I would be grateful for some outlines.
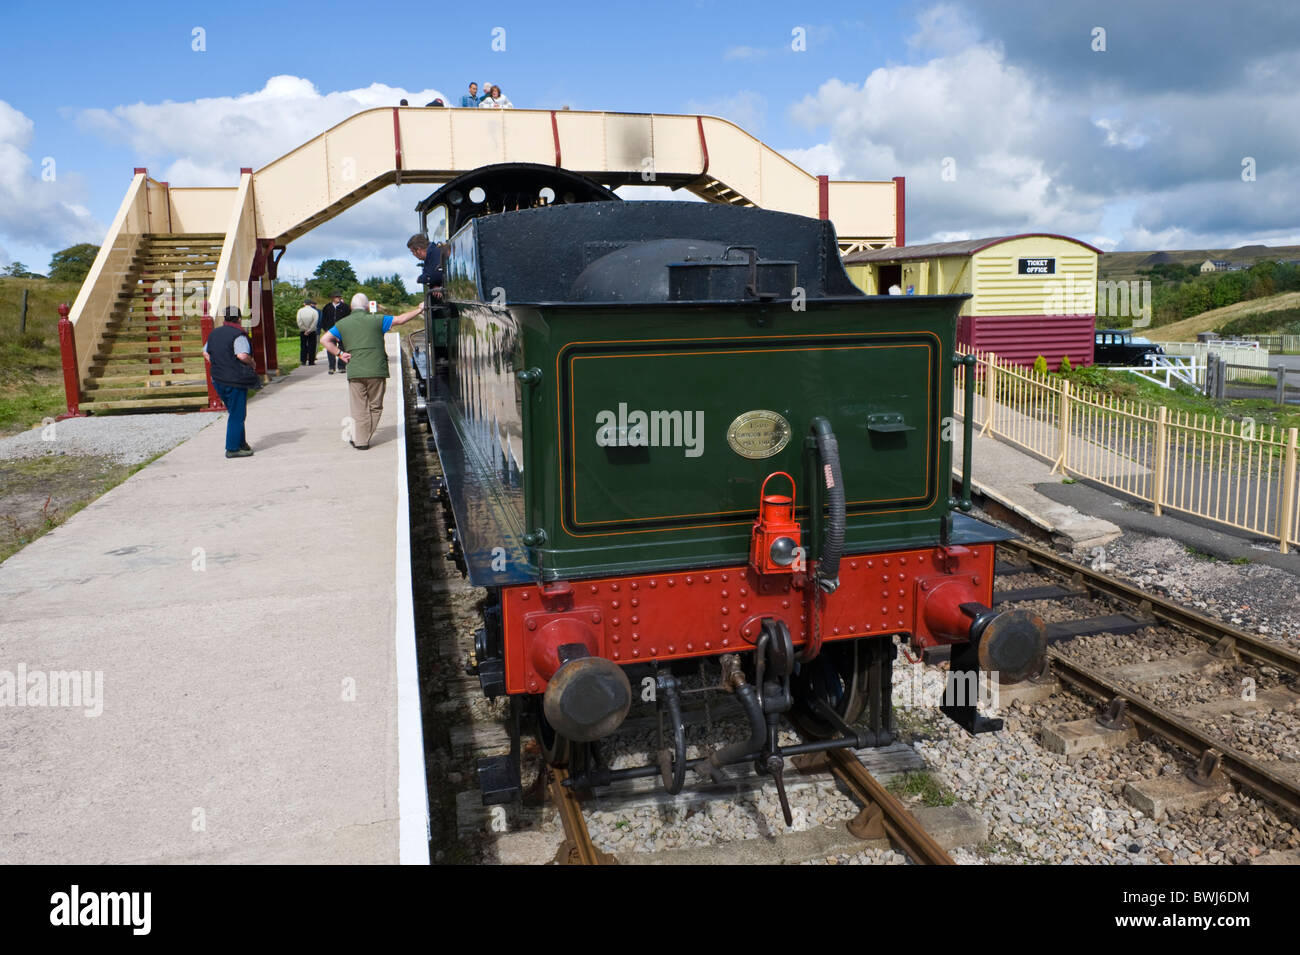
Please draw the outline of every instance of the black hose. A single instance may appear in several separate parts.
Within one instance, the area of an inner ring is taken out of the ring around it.
[[[755,689],[747,683],[742,683],[735,687],[735,691],[750,722],[751,736],[746,741],[732,743],[720,748],[710,755],[705,767],[715,782],[722,782],[726,779],[720,771],[723,766],[743,759],[754,752],[761,752],[767,741],[767,729],[765,717]]]
[[[817,571],[818,584],[826,593],[833,593],[839,586],[839,566],[843,551],[846,523],[846,507],[837,440],[826,417],[818,416],[811,421],[811,431],[815,437],[822,466],[822,477],[827,491],[830,513],[822,552]]]
[[[661,777],[667,793],[674,795],[680,793],[683,788],[687,763],[684,725],[682,719],[677,684],[674,677],[667,675],[659,675],[658,680],[659,688],[663,691],[665,702],[673,729],[673,750],[662,749],[659,754],[659,765]]]

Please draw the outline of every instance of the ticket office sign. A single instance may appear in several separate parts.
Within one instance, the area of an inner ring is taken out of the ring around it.
[[[1048,258],[1018,258],[1018,274],[1025,275],[1048,275],[1056,273],[1056,260],[1053,256]]]

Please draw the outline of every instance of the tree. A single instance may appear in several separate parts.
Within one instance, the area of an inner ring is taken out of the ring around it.
[[[360,284],[350,263],[345,260],[335,259],[323,260],[312,275],[311,286],[322,289],[322,294],[327,295],[337,289],[346,291],[348,287]]]
[[[0,276],[12,278],[43,278],[44,276],[39,275],[30,271],[24,264],[18,261],[14,261],[1,272]]]
[[[52,257],[49,268],[49,278],[57,281],[84,282],[100,247],[89,243],[81,243],[55,253]]]

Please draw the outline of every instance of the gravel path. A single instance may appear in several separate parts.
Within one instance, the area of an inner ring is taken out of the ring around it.
[[[224,414],[203,413],[140,414],[75,418],[52,423],[10,437],[0,438],[0,459],[43,457],[49,455],[102,456],[124,465],[139,464],[178,445],[209,425],[225,419]]]

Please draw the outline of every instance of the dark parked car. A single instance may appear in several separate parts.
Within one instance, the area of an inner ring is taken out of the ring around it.
[[[1094,363],[1100,365],[1137,366],[1147,365],[1147,355],[1163,355],[1164,351],[1161,346],[1145,338],[1132,336],[1131,331],[1106,330],[1096,332],[1095,340]]]

